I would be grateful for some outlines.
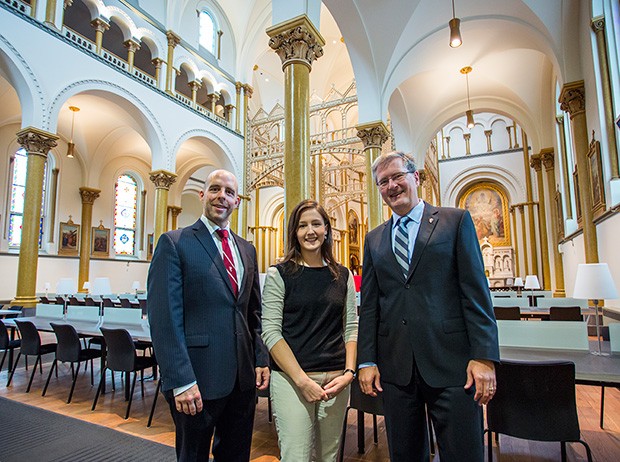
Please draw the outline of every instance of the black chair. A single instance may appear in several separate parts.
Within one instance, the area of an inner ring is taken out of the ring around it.
[[[7,329],[3,322],[0,321],[0,350],[4,351],[2,358],[0,362],[0,373],[8,352],[13,352],[15,349],[20,347],[21,341],[20,339],[12,340],[10,338]],[[8,370],[10,373],[12,366],[10,360],[8,366]]]
[[[140,309],[141,309],[143,317],[146,317],[148,313],[147,308],[147,300],[145,299],[138,299]]]
[[[55,298],[55,302],[56,304],[60,304],[64,306],[65,302],[64,298],[61,296],[56,296]]]
[[[132,306],[129,299],[125,298],[120,298],[120,303],[122,308],[132,308]]]
[[[520,320],[521,318],[520,308],[516,306],[512,306],[508,307],[493,307],[494,311],[496,320]]]
[[[85,306],[96,306],[99,304],[95,303],[95,302],[93,298],[89,297],[85,297],[84,302]]]
[[[19,360],[22,354],[27,358],[27,356],[36,355],[36,359],[30,378],[26,392],[29,392],[38,363],[42,374],[41,357],[46,354],[55,352],[57,347],[57,343],[42,344],[37,328],[31,321],[21,321],[15,320],[15,324],[17,325],[21,338],[21,343],[20,350],[9,377],[7,384],[8,387],[11,382]]]
[[[57,369],[57,361],[71,363],[72,380],[72,384],[68,398],[67,403],[71,402],[72,397],[82,361],[91,361],[91,386],[94,382],[93,363],[93,359],[102,357],[102,352],[100,349],[82,348],[80,339],[73,325],[50,323],[57,339],[57,344],[56,355],[51,367],[47,380],[41,396],[45,396],[52,374],[55,368]],[[77,368],[73,367],[77,362]]]
[[[127,330],[123,329],[110,329],[102,327],[100,329],[104,337],[107,348],[106,364],[104,368],[101,372],[101,379],[92,407],[94,411],[105,379],[105,370],[124,372],[128,374],[132,372],[134,373],[131,389],[128,396],[128,403],[124,419],[127,419],[130,411],[136,380],[137,372],[141,371],[141,386],[142,398],[144,395],[143,379],[144,369],[151,368],[156,366],[156,359],[152,356],[137,356],[136,349],[133,340]]]
[[[46,304],[50,304],[50,301],[47,296],[40,296],[39,298],[41,303]]]
[[[550,306],[550,321],[583,321],[583,317],[581,313],[581,308],[578,306]]]
[[[20,311],[20,313],[23,309],[23,306],[20,306],[16,305],[12,306],[8,305],[6,309],[10,309],[12,311]],[[19,316],[19,313],[13,313],[11,314],[5,314],[2,316],[6,319],[15,318]]]
[[[102,297],[102,306],[105,307],[113,307],[115,306],[111,299],[110,298],[106,298]]]
[[[500,433],[518,438],[541,441],[561,441],[562,462],[566,461],[566,442],[579,442],[585,446],[588,461],[593,462],[589,445],[581,439],[576,405],[575,376],[575,365],[571,362],[527,362],[503,361],[496,368],[497,392],[487,406],[488,446],[488,461],[493,462],[492,432]]]

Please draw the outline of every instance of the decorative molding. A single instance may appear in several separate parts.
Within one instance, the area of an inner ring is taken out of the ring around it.
[[[297,63],[303,64],[311,69],[313,61],[319,58],[324,54],[322,46],[326,43],[319,32],[305,14],[270,28],[266,32],[270,37],[269,46],[277,53],[281,60],[283,69],[290,64]]]
[[[101,190],[93,188],[87,187],[79,187],[79,191],[83,204],[94,204],[94,202],[100,195]]]
[[[591,21],[591,27],[592,29],[595,33],[604,32],[605,26],[605,20],[604,16],[600,16],[593,18]]]
[[[390,135],[386,126],[382,121],[377,122],[373,122],[366,124],[357,125],[355,128],[357,129],[357,136],[362,140],[365,149],[374,148],[381,148],[384,143],[386,142]]]
[[[554,149],[552,148],[545,148],[540,151],[541,161],[542,159],[542,161],[546,171],[553,170],[554,168]]]
[[[574,82],[566,84],[562,89],[559,99],[561,111],[569,112],[571,119],[580,114],[585,112],[585,92],[584,81],[583,81]]]
[[[26,151],[29,155],[33,154],[47,157],[49,151],[57,145],[58,136],[34,127],[27,127],[17,133],[17,141]]]
[[[154,183],[156,189],[164,189],[169,190],[170,186],[176,181],[177,175],[171,172],[163,170],[156,170],[149,173],[150,180]]]
[[[537,172],[541,171],[542,167],[542,159],[540,154],[533,154],[530,158],[530,167],[534,169]]]
[[[167,42],[168,46],[174,48],[181,42],[181,38],[172,31],[168,30],[166,33]]]

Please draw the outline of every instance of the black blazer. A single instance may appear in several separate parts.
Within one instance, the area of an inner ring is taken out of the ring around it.
[[[439,208],[425,204],[408,276],[404,277],[393,253],[391,237],[392,218],[367,234],[365,243],[358,343],[358,363],[372,362],[377,363],[382,380],[404,386],[411,381],[414,360],[424,380],[432,387],[464,386],[468,361],[472,359],[485,359],[499,361],[499,352],[497,330],[482,258],[473,222],[469,213],[461,209]]]
[[[203,399],[216,399],[229,395],[238,379],[242,391],[256,387],[255,367],[267,366],[267,353],[261,339],[261,307],[258,270],[255,247],[232,232],[244,266],[244,275],[239,287],[239,295],[235,297],[220,254],[212,237],[203,223],[199,219],[194,225],[161,235],[154,252],[148,276],[148,314],[155,354],[161,370],[162,390],[166,391],[197,381]]]

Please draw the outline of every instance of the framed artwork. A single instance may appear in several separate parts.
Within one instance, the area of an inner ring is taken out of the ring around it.
[[[581,210],[580,193],[578,178],[578,173],[576,167],[573,172],[573,176],[575,195],[576,207],[576,211],[578,224],[582,223],[581,222],[582,216]]]
[[[351,246],[359,247],[359,238],[358,234],[359,228],[359,220],[355,211],[350,209],[348,212],[348,216],[347,223],[348,221],[349,238],[349,242]]]
[[[556,232],[559,240],[563,240],[565,236],[564,227],[564,220],[562,198],[561,192],[558,190],[556,190],[555,197],[555,210],[557,222],[557,227]]]
[[[154,248],[154,235],[155,234],[151,233],[147,235],[147,258],[149,261],[152,257]]]
[[[91,255],[96,256],[109,256],[110,230],[109,228],[105,228],[102,224],[102,221],[98,227],[92,227],[91,244]]]
[[[70,215],[68,222],[60,222],[59,243],[58,255],[78,255],[80,242],[80,225],[73,222]]]
[[[592,207],[593,213],[595,218],[605,210],[605,204],[603,178],[600,149],[600,143],[592,139],[589,149],[588,156],[588,166],[591,189]]]
[[[482,182],[474,185],[466,190],[459,199],[459,207],[469,211],[475,226],[478,239],[481,242],[485,237],[492,246],[510,246],[510,235],[509,214],[507,197],[504,191],[498,185],[488,182]]]

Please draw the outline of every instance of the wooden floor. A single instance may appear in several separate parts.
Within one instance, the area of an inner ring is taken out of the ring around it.
[[[126,404],[123,398],[123,389],[117,377],[117,392],[110,391],[102,396],[95,411],[90,411],[96,388],[90,386],[90,374],[80,374],[71,405],[65,403],[71,382],[70,369],[62,364],[59,369],[59,378],[52,378],[46,397],[40,397],[50,365],[45,363],[42,376],[36,372],[31,392],[26,394],[27,379],[31,369],[26,373],[21,362],[10,387],[6,388],[7,370],[0,372],[0,396],[101,425],[154,441],[174,446],[174,431],[165,400],[159,399],[152,428],[147,428],[146,424],[155,389],[155,383],[152,379],[145,381],[145,398],[141,400],[138,383],[129,420],[123,420]],[[583,438],[591,447],[594,460],[600,462],[620,462],[620,389],[606,388],[605,430],[599,428],[600,387],[577,386],[578,411]],[[351,411],[346,439],[345,461],[366,461],[385,462],[389,461],[383,419],[379,417],[379,443],[375,446],[372,435],[372,419],[367,414],[365,425],[366,453],[361,455],[357,453],[356,413]],[[560,461],[560,445],[556,443],[547,443],[528,441],[501,436],[501,462]],[[251,459],[255,462],[270,462],[278,460],[277,436],[274,425],[268,421],[267,399],[260,399],[257,409]],[[568,461],[581,461],[586,460],[582,445],[569,444]],[[497,448],[494,444],[493,450],[497,461]],[[96,363],[95,372],[99,369]]]

